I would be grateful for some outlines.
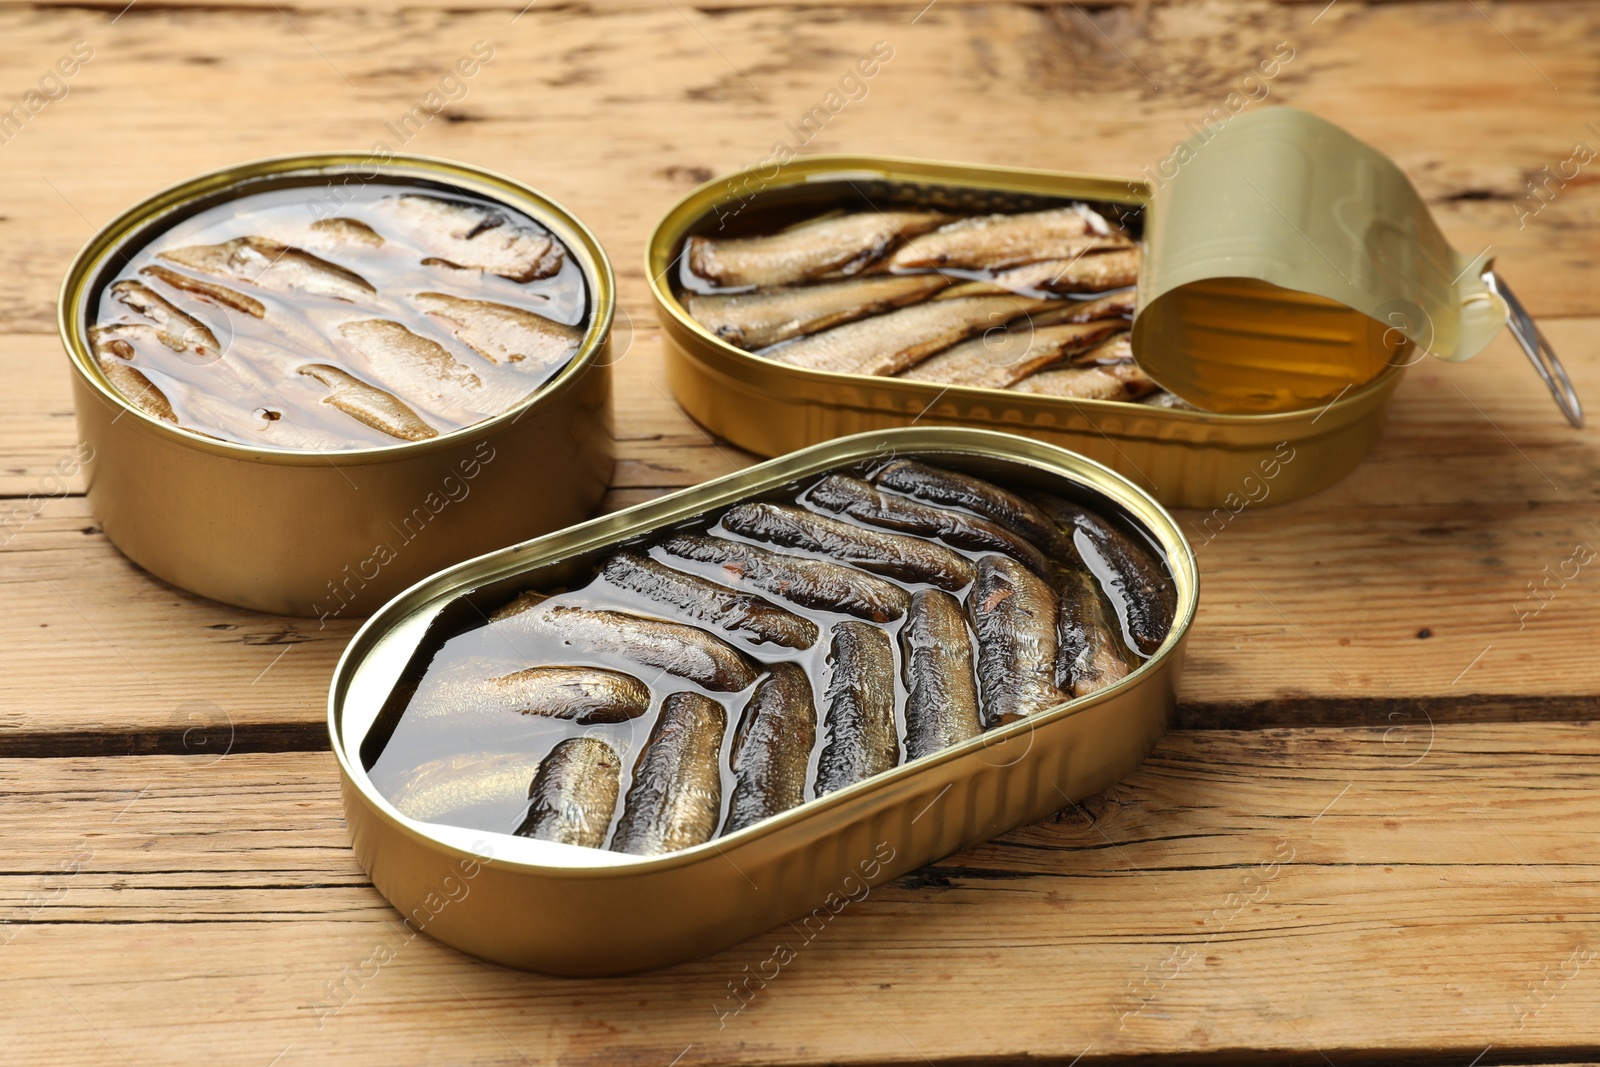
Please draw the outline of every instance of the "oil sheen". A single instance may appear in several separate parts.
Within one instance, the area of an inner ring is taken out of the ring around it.
[[[151,417],[220,440],[277,450],[344,451],[426,440],[478,423],[522,404],[572,361],[586,336],[591,304],[582,269],[556,234],[523,212],[448,186],[375,182],[337,188],[306,185],[243,193],[189,215],[135,247],[94,297],[89,335],[95,359],[113,388]]]
[[[1164,558],[1148,536],[1102,501],[1066,499],[953,471],[911,456],[832,470],[572,562],[567,584],[538,586],[462,615],[477,621],[425,640],[384,713],[393,729],[366,758],[373,783],[403,814],[426,821],[649,854],[702,843],[1028,715],[1044,712],[1123,678],[1159,647],[1173,621],[1173,589]],[[1144,621],[1145,649],[1129,636],[1128,618]]]

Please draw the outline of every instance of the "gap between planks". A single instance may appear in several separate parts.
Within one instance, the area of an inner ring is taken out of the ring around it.
[[[880,887],[838,916],[749,1008],[722,1028],[714,1011],[730,980],[756,970],[784,929],[667,971],[611,980],[556,980],[484,965],[421,937],[402,946],[325,1025],[314,1013],[326,985],[396,936],[396,916],[364,879],[341,821],[336,769],[327,755],[0,763],[0,895],[10,1056],[24,1062],[106,1061],[101,1038],[136,1062],[264,1063],[293,1043],[281,1067],[332,1062],[378,1067],[403,1046],[412,1062],[506,1062],[503,1039],[539,1053],[538,1062],[667,1064],[692,1041],[685,1063],[913,1064],[910,1042],[939,1064],[1121,1064],[1138,1052],[1175,1065],[1445,1063],[1556,1063],[1579,1055],[1592,1035],[1593,973],[1531,1001],[1526,987],[1594,937],[1593,764],[1600,756],[1596,727],[1459,726],[1441,729],[1427,752],[1414,757],[1384,729],[1172,735],[1125,781],[1077,805]],[[1002,990],[1007,1011],[973,1011],[975,990]],[[1160,967],[1177,945],[1193,962],[1173,974]],[[99,1029],[75,1026],[63,996]]]
[[[321,13],[341,11],[394,10],[396,6],[461,14],[505,12],[574,13],[605,15],[660,10],[661,0],[548,0],[448,3],[414,2],[402,5],[354,0],[301,0],[295,3],[276,3],[268,0],[21,0],[0,0],[0,11],[86,11],[113,14],[165,14],[175,12],[254,12]],[[1110,8],[1199,6],[1192,0],[933,0],[945,9],[998,7],[1073,8],[1090,14]],[[683,0],[672,5],[684,11],[711,15],[770,10],[817,10],[848,9],[852,0]],[[880,11],[901,9],[920,12],[934,6],[926,0],[874,0],[864,5]],[[1328,6],[1328,0],[1271,0],[1275,5],[1289,7]],[[1460,0],[1404,0],[1409,3],[1444,5]],[[1359,3],[1394,2],[1398,0],[1355,0]]]
[[[1302,697],[1228,703],[1179,701],[1170,721],[1171,730],[1195,733],[1297,729],[1391,730],[1418,739],[1442,725],[1468,725],[1584,723],[1600,718],[1600,695],[1463,694],[1437,697],[1353,698]],[[320,718],[309,721],[276,721],[212,725],[199,732],[177,726],[133,730],[81,729],[0,731],[0,758],[49,759],[91,757],[194,756],[222,750],[232,753],[292,753],[326,751],[331,747],[326,725]]]
[[[0,0],[0,10],[102,12],[120,17],[123,13],[164,14],[175,12],[255,12],[322,13],[345,11],[393,10],[390,4],[349,0],[307,0],[280,4],[265,0],[89,0]],[[462,14],[524,12],[607,15],[660,10],[661,0],[505,0],[500,3],[471,1],[463,3],[414,2],[397,6]],[[825,10],[851,7],[850,0],[683,0],[672,5],[683,11],[712,15],[769,10]],[[1150,0],[991,0],[933,0],[947,9],[1013,6],[1035,8],[1076,8],[1092,13],[1103,9],[1153,4]],[[879,10],[902,9],[919,12],[933,6],[926,0],[872,0],[870,7]],[[1327,0],[1272,0],[1288,6],[1299,6]],[[1156,5],[1182,6],[1192,0],[1155,0]]]

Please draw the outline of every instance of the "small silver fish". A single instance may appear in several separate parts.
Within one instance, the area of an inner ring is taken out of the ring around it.
[[[1056,681],[1060,688],[1078,697],[1086,696],[1119,680],[1129,674],[1129,666],[1122,650],[1125,646],[1115,624],[1110,620],[1097,580],[1088,571],[1064,569],[1060,584],[1057,634],[1058,642]]]
[[[384,238],[367,224],[359,220],[345,217],[333,217],[315,220],[309,227],[317,237],[333,245],[350,245],[376,248],[384,245]]]
[[[677,534],[662,543],[663,550],[676,557],[718,566],[729,584],[754,587],[802,607],[844,614],[880,623],[903,617],[909,601],[907,592],[891,582],[837,563],[767,550],[753,545],[709,536]]]
[[[815,552],[877,574],[906,581],[924,582],[953,590],[963,589],[973,578],[971,562],[954,551],[921,538],[866,529],[817,514],[797,506],[761,502],[736,505],[723,514],[722,525],[733,533],[809,552]]]
[[[880,275],[814,285],[766,289],[730,294],[684,294],[684,306],[698,323],[725,341],[750,351],[917,302],[952,284],[953,279],[937,274],[915,275]]]
[[[1068,398],[1134,401],[1160,388],[1133,362],[1115,362],[1102,365],[1080,365],[1046,368],[1009,386],[1013,391]]]
[[[366,425],[401,440],[416,441],[436,437],[438,432],[401,400],[386,391],[359,379],[336,367],[322,364],[306,364],[298,368],[298,373],[316,380],[331,390],[322,402],[342,411]]]
[[[1076,356],[1071,362],[1080,365],[1096,365],[1107,366],[1115,364],[1127,364],[1134,360],[1130,332],[1123,330]],[[1112,320],[1112,325],[1120,327],[1122,325]]]
[[[971,634],[958,599],[941,590],[919,590],[912,596],[910,610],[900,633],[903,675],[906,687],[906,754],[908,761],[930,755],[981,733]]]
[[[391,320],[366,319],[341,323],[337,333],[348,345],[348,357],[355,372],[377,380],[396,395],[413,404],[436,411],[445,410],[445,418],[460,417],[461,412],[490,414],[506,411],[523,401],[540,382],[515,375],[479,374],[446,347]]]
[[[939,353],[899,374],[899,378],[981,388],[1006,388],[1041,370],[1089,348],[1117,329],[1119,324],[1113,321],[1037,326],[1023,319],[1001,331],[991,331]]]
[[[626,673],[592,667],[538,666],[499,675],[486,664],[476,662],[457,665],[440,672],[428,672],[404,713],[408,721],[454,722],[466,719],[492,719],[507,715],[525,715],[573,721],[584,724],[625,722],[644,714],[650,704],[650,691],[642,681]]]
[[[993,280],[994,285],[1013,292],[1092,293],[1132,286],[1137,282],[1141,255],[1136,247],[1093,252],[1066,259],[1048,259],[1000,272]]]
[[[1143,656],[1150,656],[1164,643],[1176,615],[1177,591],[1167,572],[1166,563],[1150,548],[1090,510],[1052,494],[1034,492],[1033,499],[1059,524],[1089,568],[1098,572],[1106,597],[1111,601],[1134,646]]]
[[[797,806],[804,801],[807,769],[816,733],[816,712],[811,686],[803,669],[792,662],[775,663],[745,705],[734,739],[731,760],[735,781],[723,834],[728,834]]]
[[[886,631],[873,624],[851,620],[835,625],[828,659],[829,679],[826,691],[827,712],[825,722],[827,739],[819,758],[816,793],[820,797],[894,767],[899,761],[899,747],[894,718],[895,698],[895,674],[892,644]]]
[[[542,380],[569,362],[581,345],[583,334],[581,330],[524,309],[487,301],[463,299],[440,293],[422,291],[413,299],[417,306],[443,323],[458,339],[491,362],[498,364],[525,364],[516,369]]]
[[[1110,319],[1130,320],[1136,304],[1136,290],[1128,288],[1088,300],[1070,299],[1056,299],[1045,309],[1029,313],[1027,320],[1037,327],[1065,323],[1082,323]],[[1003,292],[992,282],[971,282],[944,289],[935,296],[935,300],[951,299],[965,295],[978,295]],[[1131,322],[1125,321],[1118,324],[1119,329],[1131,329]]]
[[[429,761],[418,766],[398,788],[385,794],[402,814],[419,821],[444,822],[471,808],[498,803],[507,805],[526,798],[529,786],[539,766],[538,758],[520,754],[480,752],[461,754]]]
[[[196,361],[211,361],[223,356],[221,343],[207,324],[179,309],[147,286],[137,281],[125,280],[112,285],[110,291],[116,300],[143,318],[145,322],[119,323],[91,328],[91,338],[124,334],[131,336],[151,335],[163,345],[175,352],[189,354]]]
[[[140,273],[156,278],[174,288],[197,295],[229,308],[243,312],[257,318],[264,318],[266,308],[260,301],[219,284],[196,278],[157,264],[152,264],[141,269]]]
[[[374,376],[401,395],[424,398],[433,402],[470,405],[472,392],[481,388],[482,379],[437,342],[414,333],[398,322],[380,319],[363,319],[341,323],[337,331],[365,361]]]
[[[376,289],[358,274],[304,250],[265,237],[245,236],[214,245],[185,246],[158,252],[160,258],[203,273],[246,282],[270,290],[295,291],[351,302],[364,302],[375,296]]]
[[[1070,259],[1092,250],[1130,247],[1131,241],[1085,205],[1072,206],[1018,214],[995,214],[965,218],[910,240],[887,260],[889,270],[952,268],[978,270],[1001,270],[1040,261]]]
[[[961,508],[983,517],[1024,537],[1046,550],[1052,549],[1060,540],[1060,530],[1048,514],[1019,495],[987,481],[968,474],[944,469],[908,459],[896,459],[875,470],[869,478],[877,485],[936,505]]]
[[[723,239],[700,236],[690,236],[685,248],[685,261],[691,273],[721,288],[792,285],[828,275],[848,277],[870,266],[901,241],[947,222],[951,216],[927,212],[883,212],[874,210],[839,216],[824,216],[770,235]]]
[[[696,692],[670,693],[636,762],[622,815],[610,847],[615,851],[641,855],[665,854],[703,843],[715,834],[721,810],[722,785],[719,761],[727,714],[722,704]]]
[[[845,474],[835,473],[825,477],[805,492],[804,501],[826,510],[889,529],[929,537],[937,537],[952,545],[984,551],[997,551],[1012,556],[1042,576],[1051,573],[1050,562],[1038,547],[999,525],[971,514],[884,492],[864,480]]]
[[[1003,725],[1061,704],[1069,698],[1056,686],[1057,636],[1057,597],[1047,583],[1008,557],[992,554],[979,560],[977,577],[967,597],[966,608],[978,641],[977,675],[985,727]]]
[[[117,392],[141,410],[159,419],[176,424],[178,420],[169,400],[143,373],[125,361],[132,356],[132,348],[124,341],[107,340],[104,352],[96,341],[97,361],[108,381]],[[126,358],[115,354],[116,346],[126,346],[129,354]]]
[[[709,690],[730,692],[744,689],[755,682],[759,672],[748,656],[718,637],[698,627],[618,611],[583,608],[557,603],[547,603],[544,597],[524,595],[491,615],[491,624],[511,635],[524,634],[561,643],[575,652],[612,656],[684,677]]]
[[[422,262],[426,265],[441,265],[496,274],[520,283],[551,277],[559,271],[566,256],[563,249],[550,233],[530,220],[518,219],[503,211],[473,202],[411,193],[380,199],[375,209],[398,228],[406,230],[419,246],[430,253]]]
[[[885,376],[898,373],[939,351],[984,330],[1002,326],[1017,316],[1057,305],[1055,300],[1014,295],[989,295],[930,301],[795,339],[764,350],[760,354],[781,363],[836,373]]]
[[[584,736],[561,740],[541,763],[528,792],[530,803],[526,818],[514,833],[521,836],[592,848],[602,848],[614,811],[619,789],[621,761],[614,749],[600,738]]]
[[[1129,289],[1072,305],[1064,321],[1075,322],[1087,322],[1100,319],[1117,318],[1128,318],[1132,316],[1136,301],[1136,290]]]
[[[600,569],[600,577],[607,582],[672,608],[688,618],[743,637],[751,641],[799,649],[810,648],[820,635],[816,624],[757,595],[731,589],[699,577],[672,569],[649,557],[630,552],[620,552],[607,559]]]

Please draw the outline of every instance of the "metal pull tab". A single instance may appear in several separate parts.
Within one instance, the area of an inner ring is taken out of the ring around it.
[[[1508,324],[1514,336],[1547,386],[1558,407],[1573,427],[1583,428],[1584,416],[1581,403],[1560,360],[1531,315],[1506,283],[1492,269],[1484,272],[1483,279],[1487,287],[1503,299],[1509,310]]]

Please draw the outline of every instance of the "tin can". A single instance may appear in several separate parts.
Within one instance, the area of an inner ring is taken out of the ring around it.
[[[743,350],[711,334],[691,318],[669,284],[685,237],[720,219],[775,204],[824,210],[846,193],[885,203],[1016,211],[1067,198],[1146,208],[1152,194],[1146,184],[1104,177],[851,156],[815,156],[791,162],[771,179],[754,169],[697,188],[666,213],[653,232],[647,250],[647,269],[663,335],[668,382],[688,415],[739,447],[770,457],[841,435],[921,424],[987,428],[1019,433],[1082,453],[1121,472],[1170,507],[1215,507],[1286,453],[1294,457],[1273,482],[1271,500],[1282,503],[1317,491],[1349,473],[1360,463],[1380,433],[1386,406],[1405,369],[1402,356],[1387,373],[1318,410],[1266,415],[1199,412],[1104,400],[1077,400],[920,381],[828,373],[779,363]]]
[[[1133,483],[1089,459],[1037,441],[987,431],[923,428],[859,435],[819,446],[451,568],[414,587],[376,612],[352,641],[335,672],[329,699],[329,727],[354,849],[376,886],[415,928],[464,951],[507,965],[562,974],[614,974],[656,968],[711,953],[789,920],[808,929],[882,882],[1090,796],[1128,774],[1156,745],[1174,708],[1186,637],[1199,594],[1193,555],[1172,517]],[[838,466],[889,454],[914,457],[1014,484],[1066,492],[1138,526],[1163,550],[1177,594],[1175,620],[1165,643],[1134,672],[1105,689],[880,774],[704,844],[664,855],[644,857],[413,821],[388,802],[367,775],[385,709],[431,631],[486,613],[524,589],[562,585],[621,543]]]
[[[814,156],[732,174],[691,191],[659,221],[646,249],[646,269],[663,332],[668,380],[689,416],[750,452],[773,456],[842,434],[923,423],[1002,429],[1072,448],[1114,468],[1172,507],[1214,508],[1255,496],[1269,471],[1271,503],[1287,502],[1320,490],[1353,471],[1374,444],[1405,368],[1428,354],[1459,360],[1476,353],[1507,322],[1511,300],[1489,265],[1452,252],[1403,174],[1381,154],[1313,115],[1281,107],[1241,116],[1191,148],[1191,160],[1169,184],[1065,173],[845,155]],[[687,237],[756,233],[755,219],[788,221],[834,209],[940,208],[966,213],[1035,210],[1081,200],[1138,221],[1144,246],[1132,336],[1140,366],[1158,382],[1205,410],[1194,411],[1107,400],[1080,400],[905,379],[831,373],[776,362],[734,346],[694,321],[672,285]],[[1513,316],[1513,328],[1569,419],[1580,425],[1582,409],[1543,338],[1537,355]]]
[[[87,452],[88,497],[109,539],[131,560],[157,577],[214,600],[270,613],[327,618],[363,616],[407,586],[447,565],[584,519],[596,508],[613,472],[610,331],[616,302],[613,271],[599,243],[584,225],[559,205],[517,181],[463,164],[421,157],[337,153],[288,156],[248,163],[203,175],[154,194],[114,218],[78,253],[63,282],[58,305],[59,330],[71,365],[78,431]],[[112,387],[91,353],[86,335],[99,291],[129,254],[178,221],[206,208],[257,191],[371,182],[420,184],[506,204],[538,220],[562,241],[582,272],[590,298],[589,324],[580,348],[565,369],[521,403],[489,419],[431,439],[329,453],[256,448],[199,434],[145,414]]]

